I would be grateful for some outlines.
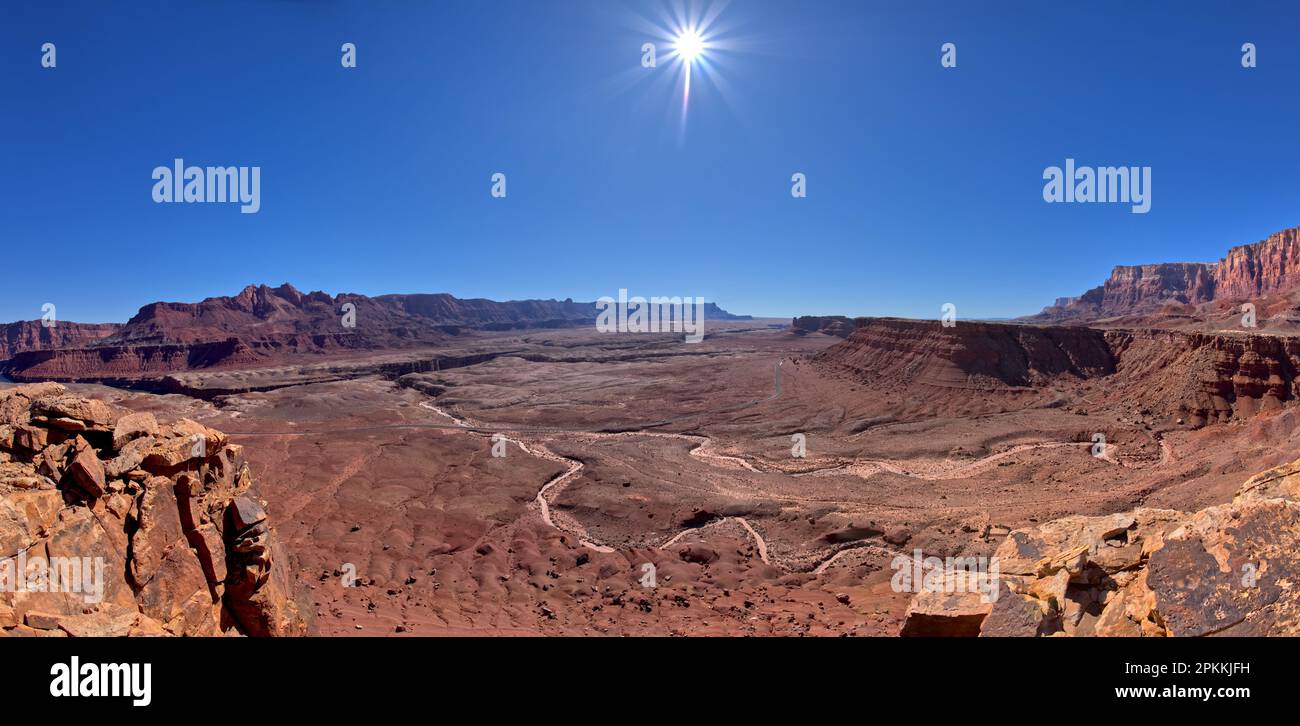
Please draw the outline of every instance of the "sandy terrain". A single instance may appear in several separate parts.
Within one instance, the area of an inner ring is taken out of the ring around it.
[[[212,400],[76,386],[163,418],[188,416],[226,432],[245,448],[323,634],[896,634],[911,595],[890,590],[890,558],[920,547],[926,555],[990,554],[1008,530],[1068,514],[1105,514],[1139,505],[1191,509],[1227,500],[1245,475],[1291,459],[1298,423],[1293,409],[1199,429],[1172,426],[1105,403],[1101,382],[1061,379],[1057,385],[927,394],[859,382],[816,364],[814,356],[841,339],[821,334],[798,335],[760,322],[721,329],[697,346],[669,336],[601,336],[583,329],[508,335],[520,352],[469,366],[389,378],[377,375],[218,397]],[[806,457],[792,455],[793,434],[806,436]],[[1093,435],[1107,437],[1103,456],[1092,456]],[[354,567],[357,587],[345,587]]]

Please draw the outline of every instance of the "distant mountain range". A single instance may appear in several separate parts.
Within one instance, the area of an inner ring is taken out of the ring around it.
[[[460,299],[448,294],[421,294],[369,296],[348,293],[332,296],[320,291],[304,293],[287,283],[277,287],[250,285],[234,296],[212,297],[197,303],[157,302],[146,305],[125,324],[84,324],[60,321],[48,329],[39,321],[26,321],[0,326],[0,370],[15,380],[129,377],[203,368],[255,365],[293,355],[398,349],[442,343],[467,331],[554,328],[594,325],[598,311],[595,303],[551,300],[495,301],[484,299]],[[743,320],[750,316],[736,316],[709,302],[705,308],[705,320]]]

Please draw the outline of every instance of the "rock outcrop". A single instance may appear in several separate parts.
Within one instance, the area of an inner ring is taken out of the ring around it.
[[[979,593],[922,592],[913,597],[903,634],[979,634],[983,636],[1092,636],[1298,635],[1300,627],[1300,460],[1251,477],[1239,490],[1233,501],[1193,513],[1148,508],[1100,517],[1072,516],[1011,532],[994,554],[1001,583],[997,598],[981,598]]]
[[[1074,298],[1061,298],[1033,319],[1053,321],[1087,321],[1128,315],[1152,313],[1167,305],[1200,305],[1213,302],[1238,303],[1288,291],[1300,285],[1300,228],[1292,228],[1274,234],[1256,243],[1234,247],[1218,263],[1163,263],[1132,266],[1117,266],[1102,285]]]
[[[284,558],[239,445],[230,444],[222,433],[186,419],[162,425],[149,413],[132,413],[97,400],[72,396],[59,384],[47,383],[0,389],[0,635],[295,635],[309,632],[309,618],[296,601]]]

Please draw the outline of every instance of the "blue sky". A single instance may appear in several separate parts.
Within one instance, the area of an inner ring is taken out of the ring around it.
[[[640,45],[679,11],[679,3],[608,0],[526,0],[344,3],[281,0],[277,2],[8,2],[0,12],[0,230],[5,268],[0,320],[33,319],[52,301],[64,320],[124,320],[145,302],[234,294],[248,283],[284,283],[333,293],[450,292],[461,297],[594,299],[626,287],[635,295],[702,295],[735,312],[780,316],[811,314],[936,316],[951,301],[963,317],[1014,317],[1099,283],[1114,264],[1218,259],[1227,248],[1299,223],[1300,113],[1300,11],[1283,3],[1139,3],[779,1],[733,0],[717,13],[709,83],[696,72],[686,123],[681,123],[680,86],[661,41],[659,68],[642,69]],[[151,170],[178,157],[195,164],[261,166],[261,211],[244,216],[231,204],[154,204]],[[1042,172],[1069,157],[1081,164],[1152,166],[1152,209],[1140,216],[1120,204],[1045,204]],[[1242,69],[1240,46],[1249,40],[1258,47],[1258,68]],[[490,198],[492,173],[507,173],[508,197]],[[940,45],[957,44],[957,69],[940,67]],[[789,195],[794,171],[808,175],[808,198]],[[339,47],[356,43],[358,68],[341,68]],[[57,69],[39,65],[44,42],[57,44]]]

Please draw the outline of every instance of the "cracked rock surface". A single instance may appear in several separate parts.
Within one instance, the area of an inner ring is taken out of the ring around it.
[[[131,413],[104,402],[70,395],[61,384],[41,383],[0,390],[0,636],[234,635],[271,636],[307,634],[313,627],[296,598],[273,527],[240,446],[229,443],[224,434],[184,418],[164,425],[148,413]]]

